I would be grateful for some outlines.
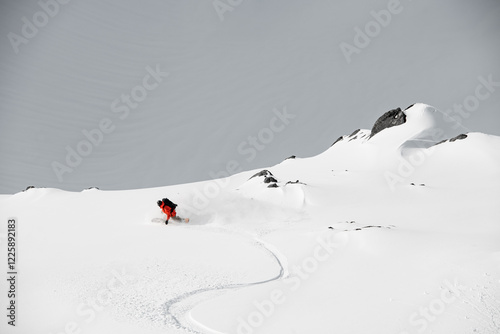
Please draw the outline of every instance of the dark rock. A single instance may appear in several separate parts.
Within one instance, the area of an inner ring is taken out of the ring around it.
[[[406,108],[403,110],[406,110],[414,106],[416,104],[412,104],[410,105]]]
[[[448,141],[447,139],[443,140],[442,140],[434,145],[435,146],[436,146]]]
[[[268,188],[276,188],[278,187],[277,183],[278,181],[269,170],[262,170],[251,177],[250,179],[257,177],[264,177],[263,183],[266,184],[268,184]]]
[[[306,186],[308,185],[303,182],[301,182],[298,180],[296,181],[289,181],[285,184],[302,184]]]
[[[349,141],[353,140],[357,138],[357,137],[358,136],[354,137],[359,131],[360,133],[360,129],[358,129],[353,132],[353,133],[346,137],[348,138],[352,138]],[[331,146],[335,145],[338,142],[343,140],[344,138],[344,136],[342,136],[338,138]]]
[[[287,185],[290,184],[299,184],[306,185],[306,184],[301,182],[298,180],[294,181],[289,181],[286,183]]]
[[[457,140],[462,140],[467,138],[468,136],[465,134],[461,134],[457,136],[448,140],[443,140],[435,144],[434,146],[436,146],[449,141],[449,142],[453,142]]]
[[[453,142],[457,140],[462,140],[467,138],[468,136],[465,134],[461,134],[455,137],[450,139],[450,140],[448,141]]]
[[[354,136],[361,130],[359,129],[355,130],[350,136],[349,134],[349,137],[353,137]]]
[[[269,183],[278,182],[274,177],[270,176],[271,177],[267,177],[264,179],[264,183],[267,183],[265,184]]]
[[[33,189],[36,187],[34,186],[29,186],[23,191],[28,191],[29,189]]]
[[[99,188],[97,187],[90,187],[85,190],[99,190]]]
[[[290,159],[294,159],[297,157],[294,155],[291,156],[285,159],[286,160]]]
[[[331,146],[335,145],[336,143],[343,140],[343,136],[342,136],[338,138]]]
[[[400,108],[396,108],[389,111],[383,114],[375,123],[371,131],[370,139],[372,137],[384,129],[403,124],[406,122],[406,115]]]
[[[249,179],[251,179],[255,177],[259,177],[262,176],[266,177],[269,176],[273,176],[273,175],[270,171],[266,170],[263,170],[259,172],[254,175]]]

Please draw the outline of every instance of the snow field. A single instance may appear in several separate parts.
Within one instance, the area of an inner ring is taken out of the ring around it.
[[[398,164],[406,149],[436,126],[434,108],[418,104],[408,110],[408,122],[400,126],[386,129],[368,141],[366,129],[345,138],[317,157],[286,160],[267,169],[277,181],[266,183],[264,176],[253,177],[259,170],[245,172],[223,179],[167,187],[122,191],[87,190],[77,193],[48,188],[37,188],[0,198],[0,220],[15,216],[19,223],[19,311],[31,320],[19,322],[19,332],[66,333],[190,333],[382,333],[409,334],[426,332],[498,334],[500,321],[500,212],[499,137],[470,133],[467,138],[419,150],[432,150],[425,160],[392,186],[385,176],[387,171],[398,172]],[[179,205],[178,215],[192,218],[190,223],[171,223],[167,226],[153,221],[162,217],[155,201],[167,196]],[[2,322],[1,332],[11,330]],[[0,289],[5,289],[8,281],[1,281]],[[1,226],[0,235],[5,235],[5,225]]]

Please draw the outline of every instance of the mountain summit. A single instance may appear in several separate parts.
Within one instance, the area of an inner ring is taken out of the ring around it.
[[[399,108],[393,109],[383,114],[375,123],[365,140],[384,145],[403,145],[409,147],[429,147],[436,144],[444,139],[450,138],[456,135],[457,131],[453,129],[454,124],[446,121],[443,113],[434,107],[421,103],[416,103],[408,107],[403,111]],[[348,137],[352,138],[357,132]],[[342,136],[337,142],[344,138]],[[364,133],[370,130],[363,130]]]

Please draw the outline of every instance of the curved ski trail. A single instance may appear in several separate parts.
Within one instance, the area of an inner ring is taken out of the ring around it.
[[[204,333],[182,324],[178,317],[173,314],[171,310],[173,306],[193,296],[203,293],[213,291],[217,291],[242,288],[268,283],[282,278],[288,275],[287,262],[285,257],[272,245],[267,244],[267,243],[253,235],[253,239],[257,245],[266,250],[276,261],[279,267],[279,274],[274,277],[261,281],[249,283],[242,283],[230,284],[213,287],[202,288],[182,294],[175,298],[169,300],[163,304],[164,325],[173,324],[176,328],[185,330],[190,333],[203,334]],[[283,260],[279,260],[281,256]]]

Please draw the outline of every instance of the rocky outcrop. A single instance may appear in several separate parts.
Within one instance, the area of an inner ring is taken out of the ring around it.
[[[400,125],[406,123],[406,115],[400,108],[396,108],[389,111],[385,113],[377,120],[372,128],[370,138],[374,136],[378,133],[387,128]]]
[[[306,185],[305,183],[298,181],[300,180],[293,181],[289,181],[285,183],[283,182],[285,181],[281,182],[268,170],[263,170],[253,175],[249,180],[256,178],[260,179],[263,185],[267,185],[267,188],[278,188],[281,186],[277,183],[280,183],[282,188],[283,187],[289,185]]]
[[[332,146],[339,142],[340,141],[342,141],[344,137],[342,136],[341,136],[330,146]]]
[[[256,178],[263,178],[263,183],[269,185],[266,187],[271,188],[276,188],[278,187],[277,183],[278,181],[274,176],[269,170],[262,170],[251,177],[250,179]]]
[[[467,138],[468,136],[465,134],[461,134],[457,136],[450,139],[444,140],[441,141],[435,144],[434,146],[447,142],[454,142],[458,140],[462,140]]]
[[[450,139],[450,140],[448,141],[453,142],[457,140],[462,140],[467,138],[468,136],[465,134],[461,134],[455,137]]]
[[[349,141],[351,141],[358,138],[357,134],[361,131],[361,129],[357,129],[350,135],[346,137],[344,136],[339,137],[331,146],[335,145],[337,142],[341,141],[345,138],[349,139]]]
[[[359,133],[360,131],[360,129],[355,130],[350,136],[349,134],[349,137],[353,137]]]
[[[358,138],[357,134],[360,132],[360,129],[355,130],[351,135],[349,135],[348,139],[349,137],[349,141],[350,141],[354,140]]]
[[[301,182],[298,180],[294,181],[289,181],[285,184],[288,185],[295,184],[299,184],[306,185],[305,183]]]
[[[268,170],[263,170],[255,174],[251,177],[249,178],[252,179],[256,177],[258,177],[265,176],[263,177],[272,176],[274,175]]]
[[[272,176],[268,176],[270,177],[265,177],[264,182],[264,183],[268,184],[266,183],[275,183],[279,182]]]

